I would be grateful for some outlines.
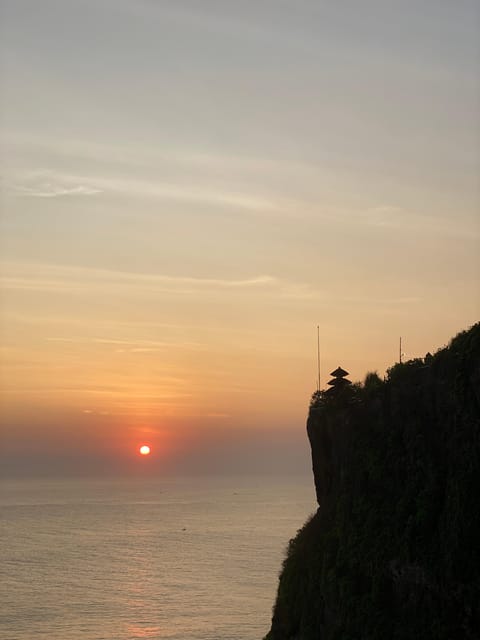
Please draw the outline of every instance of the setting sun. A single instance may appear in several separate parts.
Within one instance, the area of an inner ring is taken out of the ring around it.
[[[151,451],[150,446],[146,445],[142,445],[139,449],[139,453],[144,456],[149,455]]]

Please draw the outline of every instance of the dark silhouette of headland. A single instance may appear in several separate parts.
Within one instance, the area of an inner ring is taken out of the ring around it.
[[[450,344],[433,355],[399,363],[389,369],[384,381],[375,373],[368,374],[363,384],[350,383],[347,372],[340,367],[333,372],[328,391],[317,390],[312,396],[306,428],[311,446],[314,479],[319,509],[290,542],[280,577],[270,632],[265,640],[472,640],[480,638],[480,323],[454,337]]]

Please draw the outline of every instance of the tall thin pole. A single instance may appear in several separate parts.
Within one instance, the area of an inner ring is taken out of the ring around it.
[[[400,365],[402,362],[402,337],[400,337],[399,342],[399,359]]]
[[[317,325],[317,359],[318,373],[317,390],[320,391],[321,380],[320,375],[320,352],[319,331],[319,325]]]

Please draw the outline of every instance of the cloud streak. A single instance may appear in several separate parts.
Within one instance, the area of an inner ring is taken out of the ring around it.
[[[39,170],[26,173],[27,174],[14,177],[11,183],[11,190],[18,196],[23,197],[47,199],[53,198],[74,197],[94,196],[102,193],[104,190],[94,185],[92,180],[84,177],[71,176],[56,172]]]
[[[10,262],[3,264],[1,282],[5,289],[53,292],[57,293],[99,293],[119,294],[125,291],[129,293],[148,293],[193,294],[218,293],[247,293],[268,294],[291,298],[312,298],[319,294],[307,284],[286,282],[270,275],[260,275],[238,279],[207,278],[158,274],[149,274],[125,272],[84,267]]]
[[[102,190],[89,187],[82,185],[75,186],[68,188],[57,186],[50,183],[46,183],[43,188],[23,187],[19,186],[14,189],[20,194],[28,197],[45,198],[54,198],[68,196],[89,196],[102,193]]]
[[[91,196],[103,194],[130,196],[159,199],[174,202],[204,204],[214,206],[230,207],[250,212],[264,212],[279,211],[282,207],[281,202],[268,196],[236,189],[226,190],[224,186],[212,183],[205,186],[205,178],[192,175],[188,181],[180,179],[138,179],[123,175],[101,176],[71,175],[56,171],[46,171],[39,170],[13,177],[10,181],[10,189],[16,196],[35,198],[52,198],[82,196]]]
[[[208,347],[202,343],[187,341],[163,341],[136,339],[129,340],[123,339],[97,337],[93,338],[77,337],[48,337],[44,339],[49,342],[72,344],[96,344],[117,347],[116,352],[121,353],[127,352],[130,353],[141,353],[158,352],[167,349],[173,348],[177,349],[181,348],[191,350],[203,350]]]

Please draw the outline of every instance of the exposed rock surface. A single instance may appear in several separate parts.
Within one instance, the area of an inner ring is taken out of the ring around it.
[[[449,346],[430,356],[394,366],[384,381],[370,374],[363,385],[351,385],[335,397],[317,396],[309,414],[307,425],[319,510],[290,543],[281,576],[268,640],[421,640],[480,639],[480,323],[453,339]]]

